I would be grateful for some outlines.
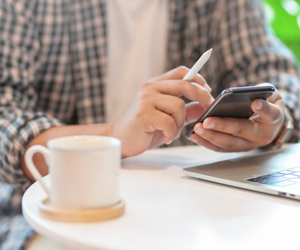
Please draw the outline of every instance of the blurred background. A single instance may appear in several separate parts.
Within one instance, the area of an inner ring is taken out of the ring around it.
[[[275,34],[296,56],[300,66],[300,0],[262,0],[265,12],[266,19],[268,26],[272,29]]]

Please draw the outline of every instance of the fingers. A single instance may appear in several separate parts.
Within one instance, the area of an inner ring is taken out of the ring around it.
[[[190,69],[184,66],[180,66],[167,72],[164,74],[159,76],[152,79],[150,80],[155,81],[161,81],[173,79],[176,80],[183,79]],[[192,79],[192,82],[194,82],[203,87],[210,93],[211,92],[211,88],[210,87],[206,82],[204,78],[199,74],[195,74],[197,75]]]
[[[162,112],[172,117],[175,121],[177,129],[177,133],[183,126],[185,121],[186,114],[185,103],[182,99],[172,96],[166,95],[156,95],[158,96],[153,96],[152,100],[154,104],[154,107],[159,111],[157,112]]]
[[[205,139],[210,141],[222,147],[226,148],[231,147],[229,149],[233,150],[234,149],[238,150],[240,148],[245,150],[246,146],[242,144],[245,142],[252,143],[250,147],[256,145],[256,147],[268,144],[272,141],[278,130],[281,126],[281,124],[274,124],[259,122],[252,122],[251,120],[234,118],[228,118],[210,117],[205,120],[202,124],[199,123],[195,125],[194,130],[197,134]],[[216,137],[213,132],[217,132],[226,135],[226,137]],[[245,140],[243,141],[233,141],[233,138],[239,138]],[[240,144],[235,144],[237,142]]]
[[[251,107],[254,113],[259,116],[254,120],[256,121],[272,123],[280,122],[280,119],[283,114],[285,109],[285,105],[282,97],[279,92],[275,90],[274,94],[266,101],[259,99],[253,101],[251,105]]]
[[[183,100],[175,97],[164,95],[162,95],[161,99],[156,99],[157,101],[155,106],[158,111],[158,112],[162,112],[170,116],[174,119],[177,128],[177,132],[176,136],[170,139],[170,136],[166,135],[166,133],[163,134],[167,137],[166,141],[169,141],[179,137],[182,127],[192,122],[196,121],[199,117],[205,110],[199,103],[195,102],[185,104]],[[174,135],[174,133],[170,134]],[[161,122],[163,122],[162,119]],[[158,125],[155,126],[158,127]],[[162,127],[162,125],[159,126]],[[166,144],[165,140],[164,141]]]
[[[278,99],[275,104],[273,104],[263,100],[256,100],[252,102],[252,108],[255,113],[251,120],[246,119],[226,118],[210,117],[206,119],[203,123],[203,127],[206,129],[212,129],[216,131],[219,131],[236,136],[249,140],[254,136],[248,132],[251,131],[255,132],[257,136],[263,136],[263,134],[268,133],[267,129],[270,129],[269,125],[273,125],[279,127],[282,125],[284,118],[284,104],[282,99]],[[258,130],[257,126],[264,125],[266,126],[260,126],[260,129]],[[194,128],[197,129],[197,124]],[[257,133],[262,133],[258,135]]]
[[[197,135],[192,136],[190,140],[195,140],[196,143],[204,145],[217,151],[227,150],[228,151],[244,151],[269,144],[275,137],[282,126],[284,118],[284,103],[280,95],[271,100],[275,103],[271,103],[263,100],[256,100],[252,102],[252,109],[255,113],[251,120],[246,119],[211,117],[204,120],[203,124],[199,123],[195,125],[194,130]]]
[[[196,100],[203,106],[207,108],[213,101],[214,100],[210,93],[203,87],[193,82],[191,82],[183,80],[163,80],[165,81],[155,82],[148,82],[144,84],[140,87],[140,92],[145,94],[147,95],[151,92],[155,91],[162,94],[175,96],[179,97],[180,96],[184,96],[190,100],[194,101]]]
[[[192,134],[190,138],[193,142],[199,145],[201,145],[211,150],[218,152],[235,152],[232,150],[223,148],[219,146],[214,144],[207,140],[201,137],[196,134]]]
[[[157,145],[162,142],[169,144],[173,139],[177,138],[184,124],[191,120],[195,120],[199,113],[204,111],[214,100],[210,93],[211,90],[201,75],[194,76],[193,82],[182,80],[188,71],[186,67],[179,67],[149,81],[141,85],[137,94],[127,111],[127,115],[119,120],[126,120],[129,125],[134,124],[135,128],[135,132],[139,137],[139,144],[142,144],[143,148],[148,148],[152,145]],[[180,96],[184,96],[191,100],[200,102],[188,105],[188,115],[186,115],[186,105]],[[130,142],[126,144],[136,148],[137,147]],[[125,117],[131,117],[134,122],[132,122]],[[140,150],[135,150],[134,155],[135,153]],[[195,110],[198,106],[199,110]],[[121,124],[120,121],[117,125]]]
[[[198,134],[194,134],[191,136],[191,140],[196,143],[205,146],[209,146],[210,149],[221,152],[247,151],[255,147],[255,142],[252,143],[251,141],[235,136],[226,133],[208,129],[204,129],[203,124],[197,124],[197,128],[195,125],[195,132]]]
[[[283,99],[277,99],[274,104],[263,100],[254,100],[252,103],[251,107],[255,114],[259,116],[259,117],[254,120],[256,121],[263,122],[267,123],[274,124],[278,122],[283,122],[284,113],[285,105]]]
[[[140,107],[138,107],[137,117],[140,122],[140,125],[146,133],[151,133],[157,131],[157,130],[162,132],[162,139],[164,143],[169,144],[172,140],[176,138],[183,126],[185,121],[186,113],[185,102],[180,98],[168,95],[156,94],[150,95],[142,96],[138,102],[137,101],[136,107],[140,102]]]
[[[154,103],[155,108],[155,112],[152,112],[151,116],[149,116],[148,128],[147,132],[153,132],[151,128],[155,128],[163,132],[163,141],[168,144],[174,139],[179,137],[182,127],[198,119],[198,117],[206,110],[199,103],[195,102],[185,104],[183,100],[179,98],[173,96],[163,95],[158,95],[153,97],[148,101]],[[148,105],[142,110],[150,110]],[[165,115],[157,114],[155,113],[162,113]],[[150,126],[151,122],[154,125]],[[177,125],[175,128],[173,124]],[[145,111],[142,112],[145,113]]]
[[[126,121],[128,129],[139,138],[139,142],[134,143],[127,139],[130,136],[118,133],[125,141],[129,152],[125,155],[134,155],[142,150],[137,150],[137,144],[141,145],[143,149],[151,147],[153,145],[159,145],[162,141],[168,144],[179,135],[181,130],[185,123],[191,119],[193,120],[197,113],[195,109],[197,106],[203,113],[203,109],[209,106],[213,99],[210,93],[210,89],[204,80],[200,75],[195,77],[196,83],[182,80],[188,70],[184,69],[180,67],[141,85],[135,98],[126,112],[126,114],[117,121],[115,127],[120,126],[125,129],[124,121]],[[200,103],[194,104],[193,108],[189,105],[189,114],[186,120],[186,107],[184,102],[179,96],[184,96],[191,100],[196,100]],[[133,125],[136,128],[132,132]]]
[[[248,133],[250,132],[248,131],[256,131],[255,126],[257,126],[256,124],[246,119],[230,118],[225,118],[211,117],[204,120],[203,124],[196,124],[194,130],[199,134],[201,134],[202,130],[200,130],[204,128],[207,130],[212,130],[222,132],[227,134],[232,135],[249,140],[253,135]]]
[[[169,144],[170,144],[177,135],[178,131],[178,128],[175,119],[168,115],[163,112],[153,112],[153,111],[148,114],[149,115],[149,119],[148,120],[146,116],[145,118],[146,122],[144,124],[145,128],[145,132],[150,133],[152,133],[158,130],[158,131],[162,131],[162,139],[164,143]]]
[[[282,97],[276,88],[275,91],[270,97],[267,101],[270,103],[274,103],[278,100],[283,98]]]
[[[190,138],[191,140],[212,150],[220,152],[226,152],[247,151],[259,147],[267,145],[272,142],[282,126],[284,119],[285,104],[281,96],[277,90],[270,98],[268,101],[258,99],[253,101],[251,105],[254,115],[249,119],[228,118],[210,117],[204,120],[203,124],[199,123],[194,126],[195,133]]]
[[[191,102],[185,105],[186,109],[186,116],[184,126],[196,121],[202,114],[206,109],[200,104],[197,102]]]

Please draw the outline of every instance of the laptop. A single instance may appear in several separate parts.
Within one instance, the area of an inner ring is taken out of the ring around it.
[[[250,190],[270,194],[293,199],[300,200],[300,143],[292,144],[281,149],[259,153],[255,155],[243,157],[196,166],[183,169],[183,173],[187,176],[217,183]]]

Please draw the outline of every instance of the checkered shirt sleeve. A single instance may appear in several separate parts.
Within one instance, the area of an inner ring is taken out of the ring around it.
[[[210,62],[213,64],[214,72],[218,72],[215,76],[224,88],[239,86],[254,85],[265,82],[272,83],[280,92],[288,108],[293,111],[293,115],[296,121],[297,133],[296,135],[299,140],[300,116],[300,76],[297,67],[296,59],[288,49],[266,29],[264,19],[261,2],[257,1],[241,0],[236,1],[228,0],[223,1],[218,1],[214,14],[215,17],[211,27],[210,36],[210,42],[214,49],[214,59]]]
[[[30,185],[29,180],[24,176],[23,171],[19,168],[21,158],[29,141],[46,129],[63,124],[45,112],[37,112],[36,107],[38,96],[31,84],[35,80],[37,65],[36,59],[40,46],[39,41],[32,22],[30,22],[32,14],[26,8],[20,9],[21,6],[17,2],[13,5],[6,4],[8,1],[1,1],[0,4],[0,98],[0,181],[12,183],[15,187],[24,189]]]
[[[0,1],[0,249],[4,250],[19,249],[25,249],[26,245],[31,237],[35,233],[27,223],[22,215],[21,206],[21,199],[23,192],[31,183],[24,175],[23,171],[19,167],[21,158],[29,141],[46,129],[64,124],[45,112],[37,112],[36,108],[38,96],[36,92],[30,84],[34,79],[36,75],[37,64],[36,57],[40,49],[40,45],[34,30],[33,23],[29,21],[32,14],[26,8],[22,9],[20,3],[16,2],[10,5],[8,1]]]

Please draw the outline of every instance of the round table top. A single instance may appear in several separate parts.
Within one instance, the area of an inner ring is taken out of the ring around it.
[[[24,194],[22,203],[24,217],[37,232],[71,247],[79,249],[128,249],[137,250],[170,249],[175,250],[190,249],[244,249],[299,249],[299,233],[297,228],[300,223],[300,202],[204,181],[186,177],[182,172],[182,168],[214,161],[226,159],[243,155],[242,153],[233,153],[227,154],[213,152],[198,146],[189,146],[149,150],[139,156],[123,160],[120,178],[121,197],[126,203],[125,214],[119,218],[107,221],[88,223],[65,223],[48,220],[40,216],[38,209],[38,205],[46,196],[39,183],[34,183]],[[45,176],[45,180],[49,185],[49,176]]]

